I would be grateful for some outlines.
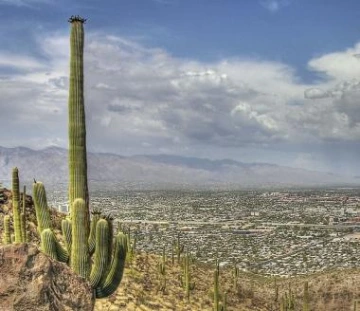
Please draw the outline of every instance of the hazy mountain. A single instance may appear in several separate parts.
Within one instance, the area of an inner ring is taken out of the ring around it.
[[[196,185],[203,186],[295,186],[326,185],[331,184],[356,183],[355,178],[263,163],[245,163],[227,159],[221,160],[213,160],[191,157],[163,155],[141,155],[126,157],[112,154],[100,153],[88,153],[89,180],[96,181],[137,185],[161,185],[165,187],[173,187],[178,185],[192,186]],[[38,151],[23,147],[11,148],[0,147],[0,180],[9,180],[11,176],[11,169],[15,166],[19,167],[21,180],[31,181],[35,178],[48,184],[66,183],[68,175],[67,156],[67,150],[55,147],[46,148]]]

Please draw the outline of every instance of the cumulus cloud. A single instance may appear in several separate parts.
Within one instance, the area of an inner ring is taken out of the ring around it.
[[[310,99],[318,99],[327,98],[331,96],[331,95],[329,92],[321,90],[322,89],[316,88],[310,88],[306,90],[305,90],[304,94],[305,98]]]
[[[338,52],[320,56],[309,61],[309,69],[325,74],[325,79],[312,84],[302,84],[291,66],[281,63],[242,58],[225,60],[209,63],[174,58],[162,49],[148,48],[130,40],[116,36],[93,33],[87,35],[85,55],[85,95],[88,131],[88,145],[92,150],[125,153],[157,152],[161,149],[170,152],[189,152],[198,149],[220,148],[225,156],[227,148],[261,147],[279,143],[293,145],[305,142],[322,143],[333,141],[354,141],[360,138],[360,112],[358,108],[360,84],[357,78],[360,62],[354,55],[360,50],[360,45]],[[56,34],[41,38],[38,43],[43,56],[43,62],[35,58],[7,54],[0,50],[0,62],[17,71],[9,73],[4,70],[0,87],[0,105],[4,113],[0,115],[0,131],[10,133],[17,144],[38,147],[48,143],[66,146],[69,41],[67,35]],[[44,143],[38,143],[39,136]]]
[[[37,69],[45,67],[44,66],[41,62],[34,58],[26,56],[18,55],[11,54],[6,52],[0,52],[0,68],[3,67],[15,69],[20,70],[32,70]]]

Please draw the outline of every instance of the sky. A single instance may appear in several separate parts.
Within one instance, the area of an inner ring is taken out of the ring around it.
[[[67,147],[67,108],[69,65],[69,16],[78,14],[88,19],[85,26],[85,97],[87,124],[87,145],[89,151],[126,155],[145,154],[168,154],[216,159],[232,159],[244,162],[263,162],[348,175],[360,175],[360,1],[350,0],[85,0],[0,0],[0,146],[9,147],[24,146],[39,150],[49,146]]]

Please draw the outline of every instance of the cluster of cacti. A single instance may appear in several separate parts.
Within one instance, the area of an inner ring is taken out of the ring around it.
[[[188,254],[186,254],[183,259],[183,277],[180,279],[183,287],[185,290],[186,295],[188,302],[190,299],[190,293],[195,287],[195,282],[191,282],[191,266],[190,268],[191,256]]]
[[[288,294],[286,291],[282,298],[280,305],[280,311],[294,311],[295,309],[295,298],[293,293],[291,289],[291,285],[289,282],[289,287]]]
[[[62,230],[64,241],[64,246],[57,239],[52,229],[49,209],[47,205],[46,193],[44,185],[40,182],[36,182],[33,186],[33,195],[38,224],[38,230],[41,234],[41,250],[50,256],[55,259],[69,264],[72,270],[83,277],[88,279],[95,290],[96,296],[98,298],[106,297],[114,292],[120,283],[123,273],[125,264],[127,249],[127,245],[126,236],[122,233],[118,233],[115,238],[113,253],[113,258],[111,258],[111,250],[113,246],[112,219],[107,216],[101,216],[98,211],[94,212],[91,222],[91,228],[90,235],[87,236],[85,223],[86,219],[86,205],[84,200],[80,198],[75,200],[72,205],[72,219],[67,218],[62,220]],[[94,251],[93,264],[91,264],[91,256]]]
[[[70,66],[69,109],[69,194],[70,216],[62,220],[61,228],[63,235],[63,245],[57,238],[51,225],[51,220],[47,202],[45,187],[41,182],[33,182],[33,196],[38,224],[38,231],[41,237],[41,250],[56,260],[68,263],[72,270],[89,281],[94,289],[97,298],[109,296],[116,290],[121,281],[124,269],[127,251],[127,237],[122,233],[118,233],[113,240],[113,231],[112,218],[108,216],[102,216],[99,210],[93,210],[91,222],[90,220],[87,178],[86,137],[83,85],[83,58],[84,36],[83,24],[85,20],[78,16],[72,16],[69,20],[72,26],[70,40],[71,53]]]
[[[158,264],[158,271],[160,276],[159,281],[159,289],[161,292],[165,292],[166,288],[166,249],[164,245],[162,253],[161,260]]]

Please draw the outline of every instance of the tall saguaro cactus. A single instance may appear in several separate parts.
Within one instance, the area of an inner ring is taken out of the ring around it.
[[[71,219],[73,218],[72,207],[75,199],[82,198],[85,202],[86,209],[85,222],[86,236],[89,236],[89,223],[90,219],[89,210],[89,199],[87,179],[87,165],[86,142],[86,129],[85,118],[84,95],[83,51],[84,49],[84,30],[83,25],[86,20],[78,16],[73,16],[68,20],[71,24],[70,45],[70,79],[68,105],[69,119],[68,118],[69,136],[69,202]]]
[[[113,237],[112,216],[102,216],[100,211],[94,210],[90,226],[89,199],[87,180],[86,137],[83,85],[83,56],[84,34],[83,25],[86,20],[78,16],[72,16],[69,20],[71,27],[70,43],[71,49],[70,71],[69,112],[69,190],[70,216],[62,220],[63,243],[59,242],[51,226],[49,210],[47,204],[45,188],[41,182],[35,182],[33,186],[34,199],[39,232],[41,236],[41,247],[44,252],[55,259],[69,264],[74,272],[89,280],[94,290],[96,298],[101,298],[109,296],[116,290],[120,283],[123,275],[127,251],[127,242],[126,237],[122,232]]]

